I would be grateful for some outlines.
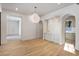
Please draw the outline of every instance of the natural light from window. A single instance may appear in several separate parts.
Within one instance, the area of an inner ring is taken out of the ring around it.
[[[21,17],[15,16],[13,16],[7,15],[7,32],[6,39],[10,39],[14,38],[12,39],[16,38],[19,39],[17,38],[21,38]]]
[[[65,43],[64,48],[65,51],[75,54],[75,50],[74,45],[69,43]]]

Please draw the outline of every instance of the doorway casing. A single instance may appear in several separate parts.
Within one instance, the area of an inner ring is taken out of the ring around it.
[[[75,15],[71,14],[66,14],[61,18],[62,20],[62,44],[65,44],[65,38],[66,40],[65,35],[66,37],[65,30],[65,22],[66,18],[68,18],[70,16],[74,16],[75,18],[75,46],[76,44],[76,19]]]

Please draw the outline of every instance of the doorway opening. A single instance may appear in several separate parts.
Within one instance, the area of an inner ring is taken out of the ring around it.
[[[75,34],[75,29],[76,25],[75,27],[76,21],[75,16],[71,15],[67,15],[69,16],[65,17],[64,22],[64,35],[65,37],[64,36],[65,40],[64,44],[65,42],[64,46],[64,50],[69,52],[75,54],[75,38],[76,32]]]

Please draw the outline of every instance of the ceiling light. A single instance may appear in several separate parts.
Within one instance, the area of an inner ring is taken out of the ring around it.
[[[34,12],[31,16],[30,18],[33,23],[38,23],[40,21],[40,17],[39,16],[36,12],[36,10],[34,10]],[[35,5],[34,9],[38,8],[36,7]]]
[[[40,20],[40,18],[38,14],[37,13],[33,13],[31,16],[31,21],[34,23],[38,23]]]
[[[16,11],[18,11],[18,8],[16,8]]]

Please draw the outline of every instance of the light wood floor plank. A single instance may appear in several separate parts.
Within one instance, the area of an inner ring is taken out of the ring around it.
[[[14,41],[7,43],[1,45],[3,46],[0,46],[0,55],[3,56],[78,56],[79,55],[79,51],[75,51],[75,54],[71,53],[72,52],[65,51],[63,47],[65,46],[57,44],[56,43],[50,42],[46,40],[39,39],[35,39],[33,40],[27,40],[21,41],[23,40],[19,41]]]

